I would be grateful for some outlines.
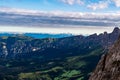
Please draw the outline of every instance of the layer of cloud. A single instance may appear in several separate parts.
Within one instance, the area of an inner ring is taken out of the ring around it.
[[[51,28],[47,27],[43,28],[37,27],[21,27],[13,26],[15,27],[11,26],[0,26],[0,34],[1,32],[4,33],[41,33],[45,34],[43,33],[52,34],[68,34],[79,35],[83,34],[81,35],[88,35],[96,33],[98,34],[102,33],[106,31],[109,33],[112,32],[113,28],[114,27],[95,27],[91,26],[85,27],[84,26],[80,27],[58,27],[60,28],[53,27]]]
[[[106,31],[110,32],[115,26],[120,24],[120,13],[89,13],[75,12],[71,12],[55,11],[47,12],[43,11],[39,11],[29,10],[21,9],[11,8],[1,7],[0,10],[0,32],[8,32],[31,33],[45,33],[58,34],[63,33],[78,34],[82,34],[86,35],[95,33],[99,33],[98,34],[103,32]],[[18,27],[15,27],[16,26]]]
[[[115,26],[120,24],[120,13],[91,13],[74,12],[70,12],[56,11],[47,12],[43,11],[26,10],[24,9],[7,8],[2,8],[4,7],[0,8],[0,25],[7,25],[24,26],[29,26],[36,27],[34,26],[38,27],[37,26],[39,27],[50,26],[50,25],[54,27],[57,27],[57,25],[71,25],[76,26],[74,25],[81,26]]]

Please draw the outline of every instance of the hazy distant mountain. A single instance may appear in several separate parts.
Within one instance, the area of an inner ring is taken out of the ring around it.
[[[5,37],[16,36],[25,36],[32,37],[37,39],[46,38],[62,38],[66,37],[75,36],[71,34],[52,34],[38,33],[21,33],[23,34],[15,33],[0,33],[0,37],[4,37],[5,35]]]

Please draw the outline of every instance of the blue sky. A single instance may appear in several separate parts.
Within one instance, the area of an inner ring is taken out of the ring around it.
[[[120,0],[0,0],[0,28],[1,28],[0,32],[27,32],[54,33],[66,33],[79,34],[83,34],[102,33],[100,32],[106,31],[111,32],[114,27],[116,26],[120,26]],[[10,28],[9,29],[9,30],[6,29]]]
[[[0,0],[0,6],[9,7],[15,8],[30,9],[35,10],[50,11],[56,11],[56,10],[72,12],[72,11],[79,12],[111,12],[120,10],[120,0]]]

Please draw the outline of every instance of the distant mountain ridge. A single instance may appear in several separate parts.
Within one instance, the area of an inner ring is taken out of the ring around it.
[[[40,54],[47,50],[51,49],[52,50],[52,54],[56,49],[58,50],[62,50],[62,49],[66,51],[67,50],[78,48],[78,50],[86,49],[90,49],[91,47],[91,49],[97,46],[101,46],[107,49],[110,46],[116,41],[120,33],[120,29],[116,27],[113,31],[114,32],[107,34],[109,33],[105,32],[104,33],[99,35],[95,34],[91,35],[86,37],[81,35],[77,36],[62,38],[56,39],[58,38],[52,38],[36,39],[25,36],[23,36],[19,35],[21,36],[6,37],[8,38],[4,37],[0,38],[1,49],[0,52],[1,57],[7,56],[10,57],[14,57],[20,55],[26,54],[29,55],[26,53],[35,53],[35,52],[39,54]],[[50,53],[51,55],[51,52],[47,52],[48,54]],[[56,56],[60,53],[54,55],[56,55]]]
[[[3,36],[8,37],[12,36],[10,37],[15,36],[25,36],[32,37],[36,39],[49,38],[61,38],[66,37],[75,36],[71,34],[63,34],[65,33],[61,34],[54,34],[40,33],[0,33],[0,37],[5,37]]]

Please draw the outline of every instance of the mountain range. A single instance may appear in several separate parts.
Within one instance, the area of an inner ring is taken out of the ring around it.
[[[94,34],[86,37],[87,36],[82,36],[82,35],[70,37],[60,38],[49,38],[39,39],[35,39],[31,37],[29,37],[22,35],[11,36],[9,37],[4,36],[0,38],[0,45],[1,49],[0,52],[2,57],[14,57],[20,55],[18,56],[26,55],[26,54],[28,55],[35,52],[41,55],[41,54],[44,55],[43,52],[46,52],[48,50],[53,50],[54,53],[54,51],[58,51],[55,55],[53,52],[54,56],[57,56],[58,54],[63,55],[70,55],[68,54],[61,54],[59,51],[63,50],[63,52],[68,50],[68,51],[72,49],[76,49],[79,48],[78,53],[82,50],[88,49],[88,50],[93,48],[97,46],[101,46],[105,48],[107,48],[114,43],[115,39],[116,41],[118,37],[120,33],[120,32],[119,28],[115,28],[112,33],[108,34],[109,33],[105,32],[102,34],[96,35],[98,34]],[[48,55],[45,56],[47,56],[51,55],[51,51],[50,52],[50,53],[47,52]],[[72,55],[76,55],[75,53]],[[85,51],[81,51],[83,52]],[[28,52],[29,54],[27,54]]]
[[[98,62],[101,56],[102,55],[109,51],[108,50],[114,43],[118,38],[120,34],[120,29],[116,27],[113,31],[114,32],[110,33],[105,32],[98,35],[96,34],[91,35],[87,36],[80,35],[61,38],[48,38],[38,39],[27,36],[20,35],[8,36],[1,36],[0,39],[0,65],[0,80],[5,80],[3,79],[10,80],[57,80],[88,80],[88,78],[90,74],[94,69]]]

